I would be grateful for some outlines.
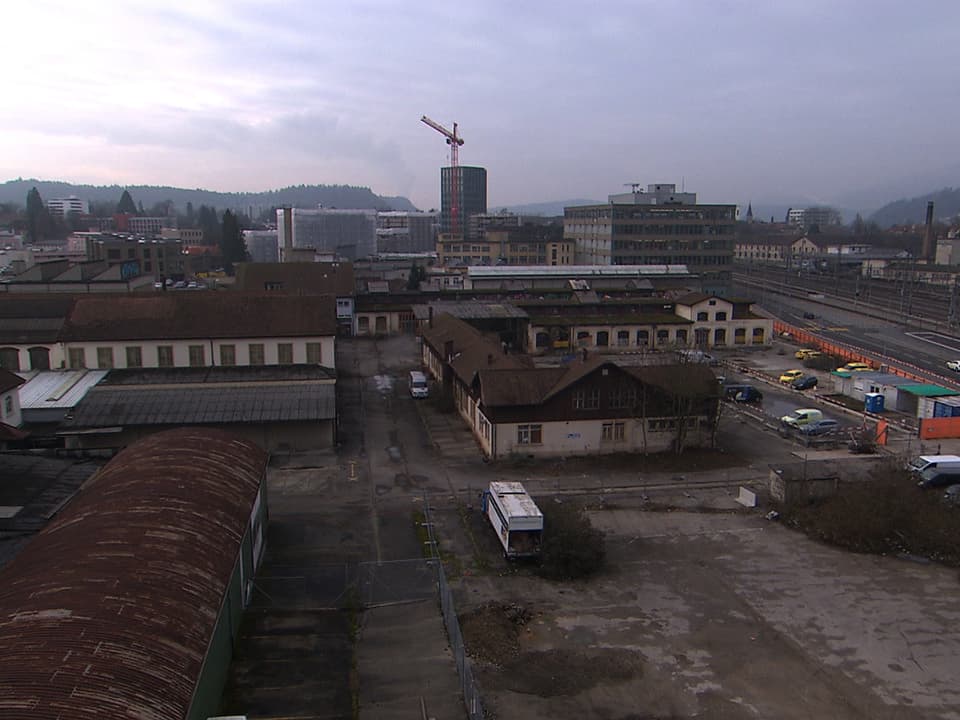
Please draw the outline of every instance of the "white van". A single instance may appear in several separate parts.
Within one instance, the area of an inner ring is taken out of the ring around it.
[[[429,397],[429,386],[427,378],[424,373],[417,371],[411,371],[409,374],[409,385],[410,393],[413,398],[425,398]]]
[[[823,414],[819,409],[805,408],[800,408],[787,415],[780,418],[781,423],[790,427],[799,428],[823,420]]]
[[[911,460],[907,465],[907,469],[912,473],[918,475],[929,469],[947,466],[956,467],[960,467],[960,456],[954,455],[921,455]]]

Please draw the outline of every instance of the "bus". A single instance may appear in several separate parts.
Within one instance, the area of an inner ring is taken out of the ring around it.
[[[496,532],[506,558],[510,559],[534,557],[539,556],[544,525],[542,513],[520,482],[493,481],[482,495],[482,509]]]

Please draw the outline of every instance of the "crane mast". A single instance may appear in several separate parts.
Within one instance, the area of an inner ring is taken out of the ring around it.
[[[459,219],[460,185],[459,161],[458,152],[459,146],[463,145],[464,141],[458,134],[458,125],[454,121],[452,132],[423,114],[421,121],[444,136],[448,145],[450,145],[451,169],[451,200],[450,204],[451,226],[451,232],[454,236],[459,234],[460,226]]]

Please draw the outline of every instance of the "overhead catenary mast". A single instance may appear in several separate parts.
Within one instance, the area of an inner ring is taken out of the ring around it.
[[[450,205],[451,223],[451,233],[455,235],[459,234],[460,175],[459,170],[458,147],[464,144],[464,140],[458,135],[458,125],[454,121],[452,132],[423,114],[421,121],[446,137],[446,143],[450,145],[451,167],[451,201]]]

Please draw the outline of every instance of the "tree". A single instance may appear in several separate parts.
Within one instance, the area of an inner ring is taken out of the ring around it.
[[[864,235],[865,231],[865,224],[863,219],[860,213],[857,213],[853,223],[852,231],[855,236],[860,236]]]
[[[37,242],[58,236],[56,223],[50,214],[48,209],[44,204],[37,188],[33,187],[27,194],[26,207],[27,236],[31,242]]]
[[[232,273],[234,263],[247,261],[248,255],[241,227],[236,216],[228,209],[223,215],[220,237],[220,249],[224,262],[224,266],[228,273]]]
[[[418,290],[422,281],[426,279],[426,270],[420,266],[415,262],[411,266],[407,283],[407,290]]]
[[[593,527],[589,519],[582,509],[568,504],[542,503],[541,507],[544,515],[544,530],[541,548],[541,560],[540,575],[555,580],[571,580],[589,576],[600,571],[604,568],[606,557],[604,536],[602,532]]]
[[[131,196],[127,190],[124,190],[118,203],[116,212],[119,214],[126,214],[135,215],[137,212],[137,208]]]
[[[197,212],[197,227],[203,232],[204,240],[204,244],[212,246],[220,246],[221,230],[221,225],[215,208],[201,205]]]

